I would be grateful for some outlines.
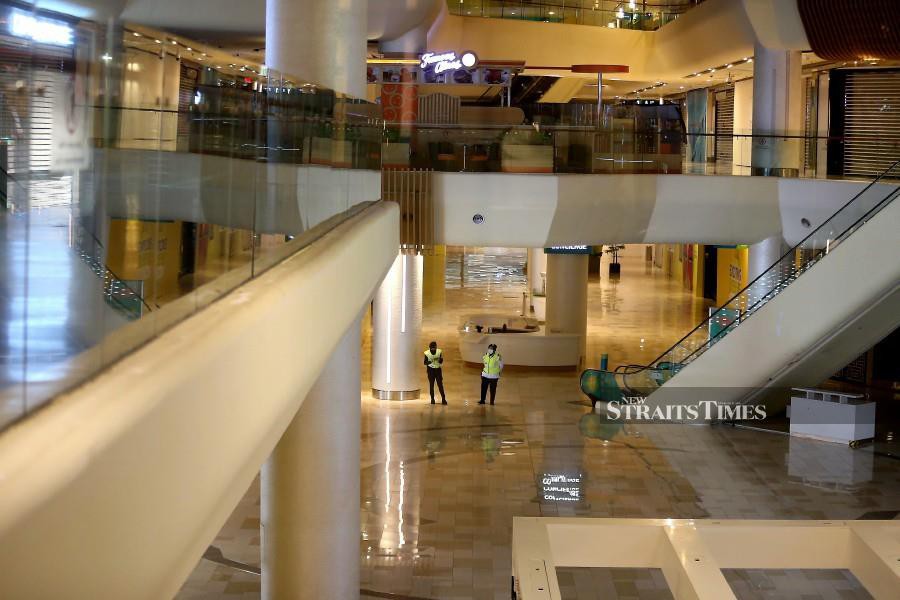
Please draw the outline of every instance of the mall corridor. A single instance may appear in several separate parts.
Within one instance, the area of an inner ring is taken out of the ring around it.
[[[578,388],[578,371],[507,369],[501,378],[496,406],[478,406],[478,367],[461,363],[455,337],[461,314],[483,310],[514,313],[520,310],[525,252],[513,249],[466,249],[470,276],[461,284],[458,272],[463,248],[448,248],[446,259],[426,263],[425,281],[443,281],[428,271],[445,265],[447,287],[425,284],[422,347],[435,338],[445,350],[445,381],[449,406],[430,405],[423,367],[421,399],[396,403],[372,399],[367,380],[362,385],[363,420],[360,554],[362,598],[509,599],[513,516],[554,516],[710,519],[857,519],[900,515],[900,473],[895,459],[832,444],[727,426],[611,424],[594,413]],[[705,310],[703,302],[684,290],[680,282],[645,261],[640,246],[626,249],[619,281],[593,278],[589,284],[589,361],[608,351],[611,361],[624,363],[651,360],[698,320]],[[260,598],[260,576],[202,559],[179,594],[178,599]],[[259,566],[259,487],[256,481],[213,543],[229,560]],[[636,325],[636,314],[655,314],[651,331]],[[858,598],[858,582],[847,581],[843,597]],[[368,334],[363,353],[363,374],[372,353]],[[617,582],[623,593],[644,575]]]

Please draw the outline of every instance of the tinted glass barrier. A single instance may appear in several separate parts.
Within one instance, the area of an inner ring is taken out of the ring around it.
[[[8,425],[237,286],[284,259],[379,196],[383,123],[364,102],[253,64],[236,64],[237,59],[179,37],[131,25],[108,26],[10,4],[0,4],[0,222],[3,250],[0,284],[4,296],[0,347],[0,427]]]

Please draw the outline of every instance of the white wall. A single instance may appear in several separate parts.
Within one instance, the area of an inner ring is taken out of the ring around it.
[[[791,246],[797,243],[865,186],[863,182],[762,177],[673,175],[575,175],[434,173],[434,190],[436,243],[452,245],[531,247],[572,244],[661,243],[751,244],[780,233]],[[480,225],[472,221],[477,213],[485,218]],[[877,192],[884,195],[891,186],[881,186]],[[801,224],[807,218],[811,227]]]
[[[398,209],[393,203],[378,203],[332,231],[306,249],[164,333],[94,379],[42,409],[0,437],[0,563],[5,567],[0,582],[0,597],[9,598],[171,599],[244,493],[297,410],[346,328],[355,322],[398,252]]]

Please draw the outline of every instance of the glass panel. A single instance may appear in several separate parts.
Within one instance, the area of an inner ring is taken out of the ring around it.
[[[381,123],[378,107],[281,74],[262,74],[263,68],[178,36],[142,27],[92,23],[46,11],[0,5],[0,144],[2,217],[4,319],[0,363],[0,429],[230,290],[272,266],[348,216],[350,208],[380,199]]]

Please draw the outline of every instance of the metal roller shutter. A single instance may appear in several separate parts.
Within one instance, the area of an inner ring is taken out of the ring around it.
[[[900,70],[872,70],[868,71],[854,71],[847,74],[844,103],[845,116],[844,175],[872,177],[884,172],[895,160],[900,159]]]
[[[730,87],[724,90],[717,91],[715,97],[715,158],[717,164],[731,165],[733,158],[733,141],[734,103],[734,88]]]

